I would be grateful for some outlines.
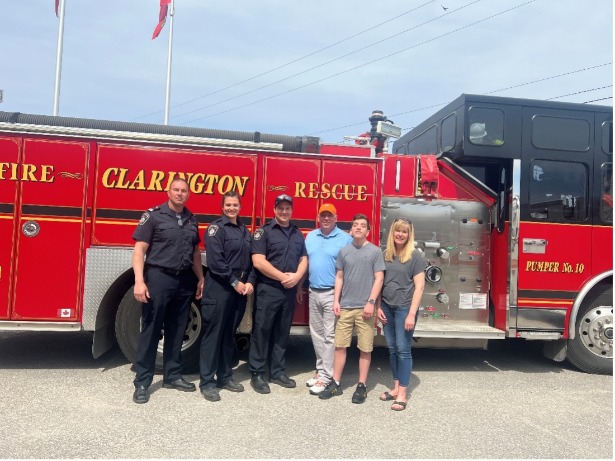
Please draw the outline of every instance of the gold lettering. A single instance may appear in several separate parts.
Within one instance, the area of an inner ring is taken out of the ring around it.
[[[147,188],[148,191],[162,191],[164,190],[162,186],[161,182],[164,178],[164,172],[156,170],[152,170],[152,175],[150,179],[149,185]]]
[[[206,190],[202,193],[207,194],[213,194],[213,188],[216,183],[217,183],[219,176],[217,175],[213,175],[207,174],[205,178],[206,185],[207,183]]]
[[[343,185],[339,184],[335,184],[332,188],[332,195],[334,199],[340,200],[342,197],[340,193],[338,191],[341,187]]]
[[[344,185],[344,196],[346,200],[352,200],[353,198],[354,192],[354,185]]]
[[[298,197],[305,198],[306,196],[305,192],[304,192],[306,184],[303,182],[295,182],[295,192],[294,197]]]
[[[11,177],[10,179],[15,181],[18,180],[18,168],[19,164],[15,163],[14,163],[12,164],[11,165]]]
[[[167,183],[165,189],[163,190],[167,191],[170,190],[171,184],[177,175],[178,176],[176,172],[170,171],[167,179]]]
[[[330,184],[328,183],[322,183],[321,188],[321,192],[320,196],[323,200],[327,200],[331,195],[330,188]]]
[[[365,201],[367,200],[366,189],[367,191],[367,186],[363,185],[358,185],[357,188],[357,201]]]
[[[242,197],[245,193],[245,188],[247,183],[249,179],[249,177],[242,177],[236,176],[235,179],[235,183],[234,187],[237,191]]]
[[[309,190],[308,197],[311,198],[318,198],[318,191],[317,189],[319,184],[311,182],[310,184],[309,182]]]
[[[4,180],[5,179],[4,175],[6,171],[7,171],[10,164],[6,162],[1,162],[0,165],[0,179]]]
[[[204,186],[203,182],[198,180],[203,180],[206,176],[202,173],[197,173],[192,176],[190,183],[190,188],[191,192],[198,194],[199,194],[203,191]]]
[[[54,169],[53,165],[42,165],[41,168],[41,182],[54,182],[54,177],[52,174],[54,170]]]
[[[225,175],[220,178],[218,185],[218,193],[221,195],[233,189],[233,178],[229,175]]]
[[[35,182],[39,181],[36,178],[34,173],[35,173],[37,169],[35,165],[29,164],[24,164],[23,167],[22,181],[30,181]]]
[[[112,173],[117,176],[118,170],[119,169],[115,168],[107,168],[109,169],[105,170],[103,174],[101,180],[104,188],[114,188],[117,181],[113,180],[109,180]]]
[[[119,176],[116,183],[115,188],[122,189],[127,189],[129,188],[129,184],[126,179],[126,174],[128,173],[128,169],[123,168],[119,168]]]
[[[129,189],[138,190],[146,190],[145,185],[145,174],[144,170],[140,170],[137,174],[137,176],[129,187]]]
[[[528,272],[528,271],[532,271],[533,262],[531,261],[527,261],[526,263],[526,267],[525,271]]]

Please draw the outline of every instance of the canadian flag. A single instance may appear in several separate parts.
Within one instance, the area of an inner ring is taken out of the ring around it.
[[[168,13],[168,6],[172,0],[160,0],[160,4],[159,21],[154,31],[152,36],[152,40],[158,37],[160,33],[166,22],[166,18]]]
[[[68,318],[73,316],[73,309],[67,308],[63,308],[58,310],[58,316],[62,318]]]

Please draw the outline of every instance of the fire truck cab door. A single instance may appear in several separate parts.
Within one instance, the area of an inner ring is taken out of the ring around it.
[[[593,147],[592,114],[577,112],[572,115],[553,110],[542,110],[538,116],[533,108],[524,108],[521,159],[514,162],[513,181],[513,191],[511,289],[511,305],[517,305],[517,329],[563,330],[567,312],[571,307],[576,293],[590,270],[591,232],[589,209],[589,193],[592,174],[592,157],[590,151]]]
[[[40,139],[24,139],[15,172],[16,208],[13,233],[12,288],[9,316],[14,320],[60,322],[78,321],[82,286],[81,272],[85,222],[88,144],[79,142],[52,141]]]

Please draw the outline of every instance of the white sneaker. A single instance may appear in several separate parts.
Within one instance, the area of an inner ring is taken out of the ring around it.
[[[321,393],[326,387],[325,383],[321,381],[317,381],[314,385],[310,387],[309,391],[311,395],[317,395]]]
[[[313,377],[309,379],[306,383],[306,386],[311,388],[312,387],[318,382],[318,373],[316,372]]]

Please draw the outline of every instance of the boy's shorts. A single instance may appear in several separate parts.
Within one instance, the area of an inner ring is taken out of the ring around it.
[[[339,317],[336,324],[335,333],[335,347],[349,347],[352,339],[353,327],[356,328],[358,341],[357,345],[359,350],[363,352],[372,352],[373,348],[375,319],[364,320],[362,316],[363,312],[363,308],[356,308],[354,309],[341,309]]]

